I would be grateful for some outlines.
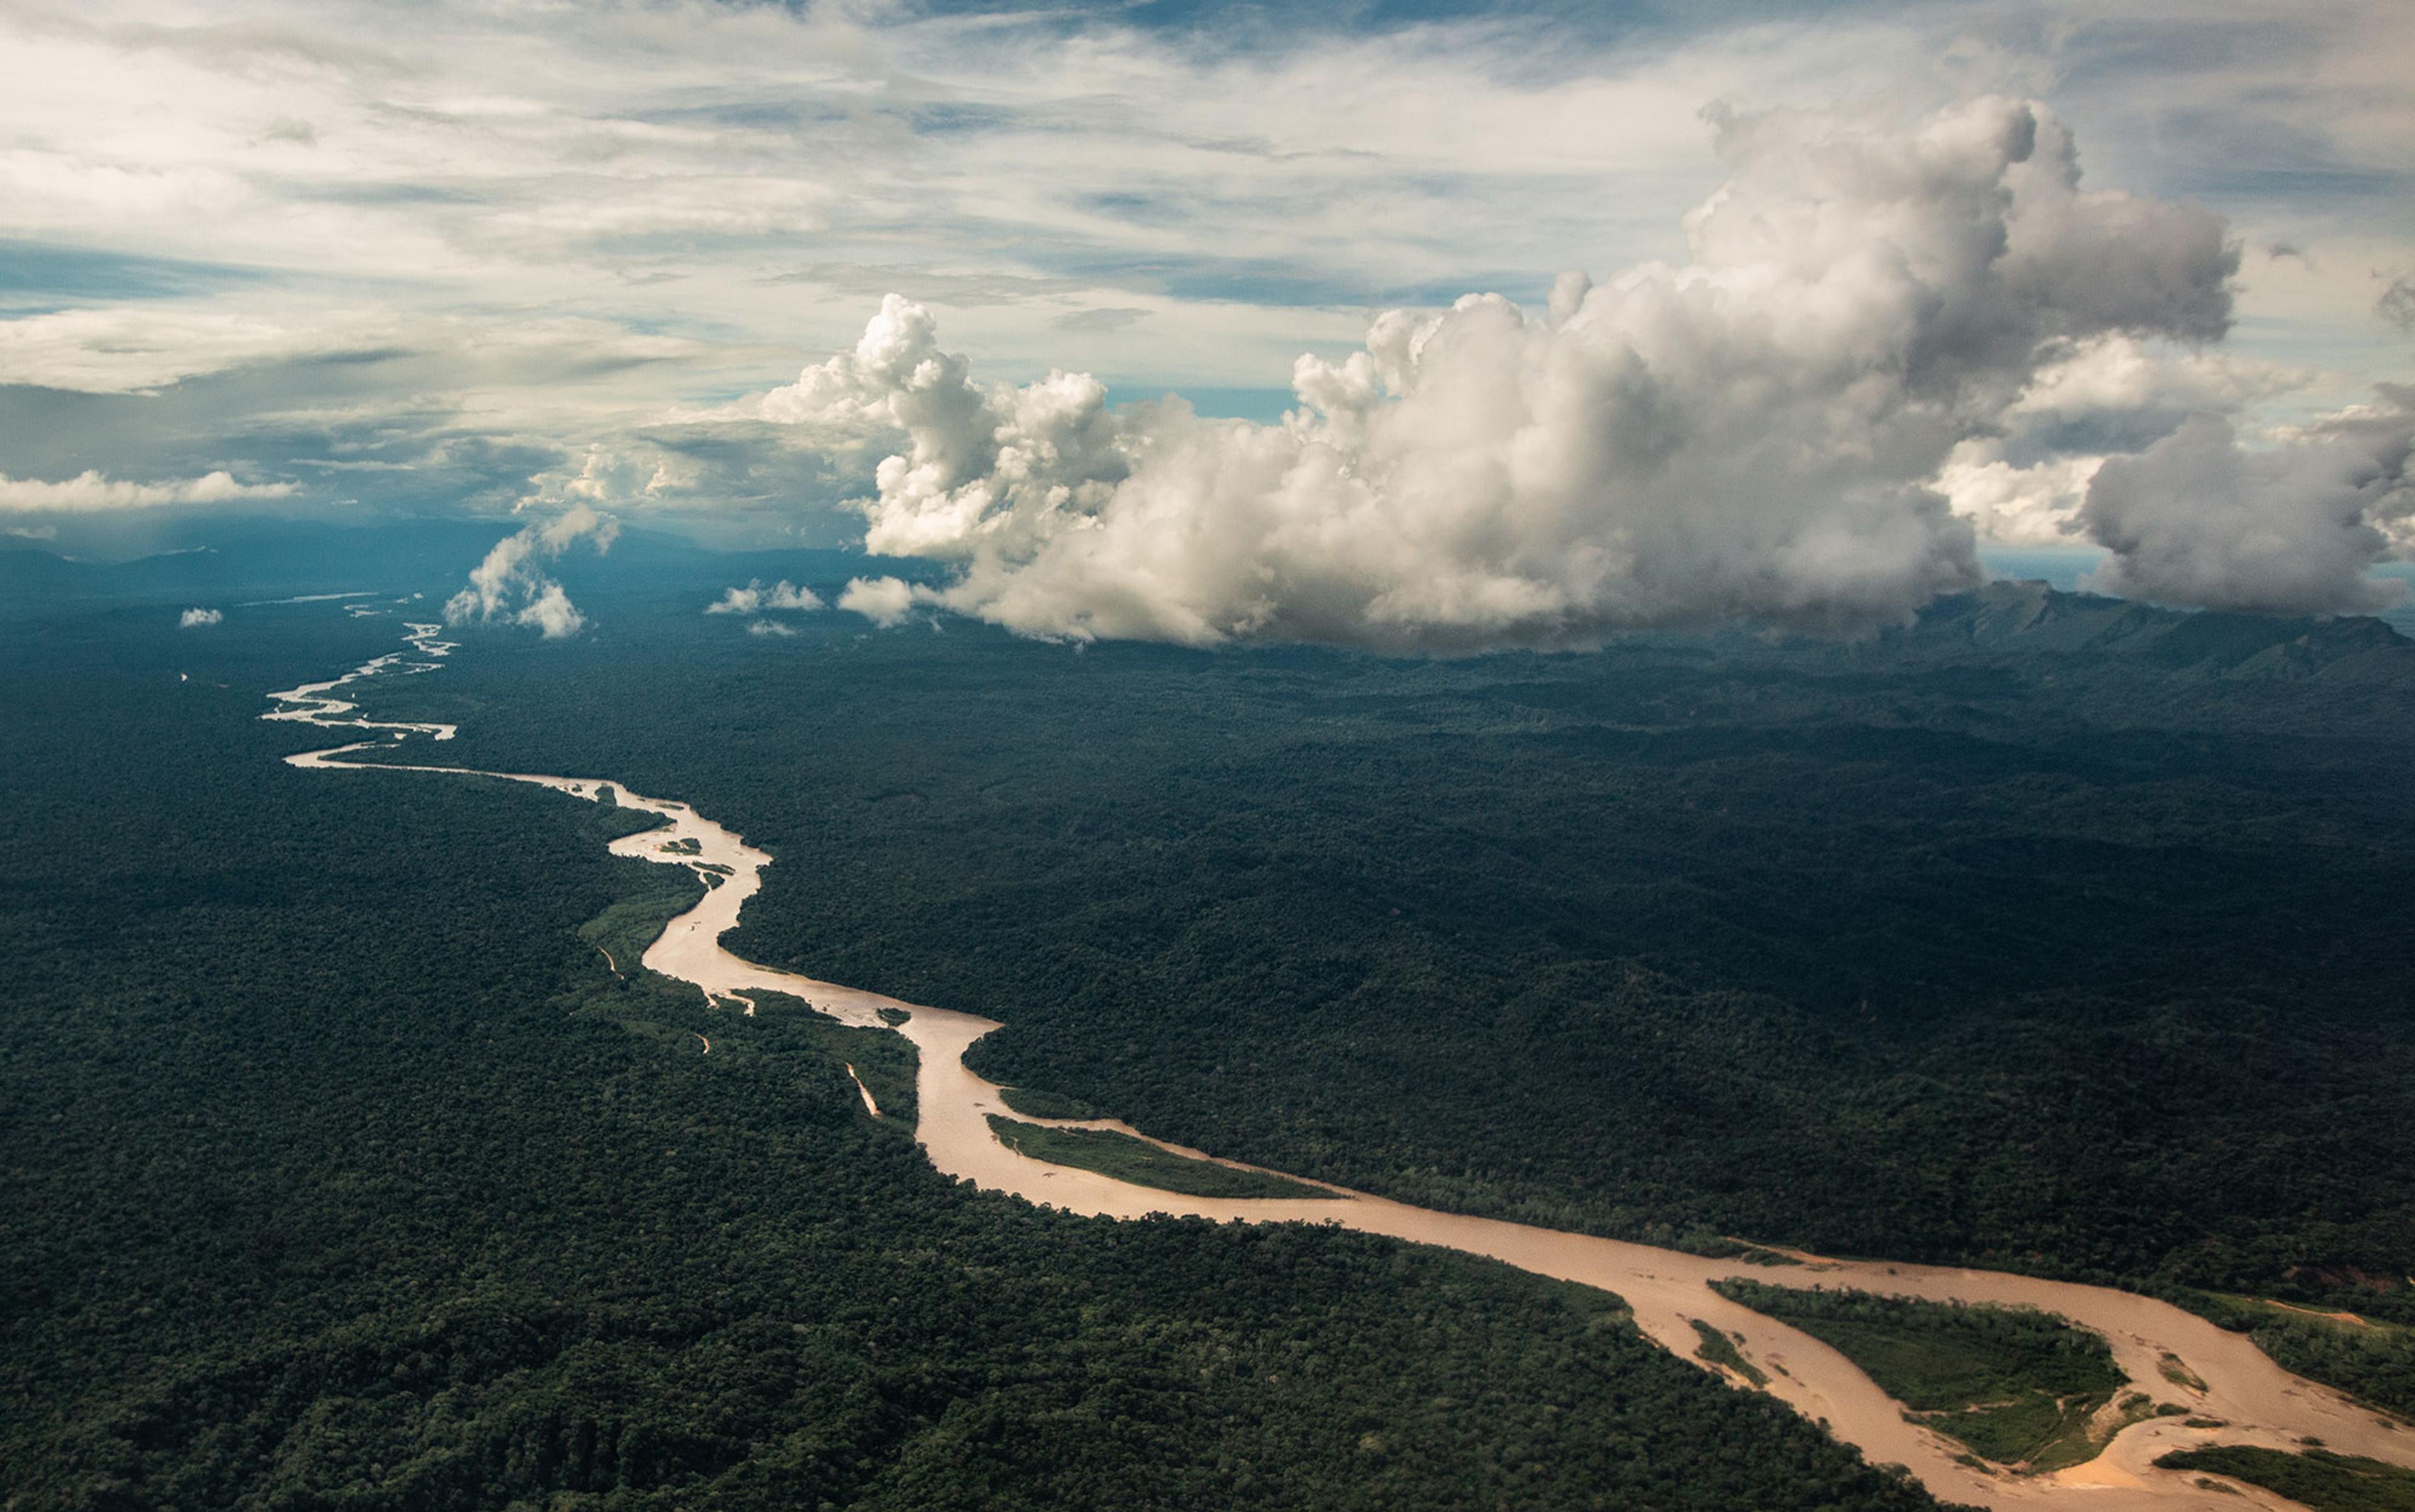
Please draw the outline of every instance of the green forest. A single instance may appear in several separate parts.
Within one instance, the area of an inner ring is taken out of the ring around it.
[[[670,870],[603,852],[631,816],[519,786],[405,774],[295,771],[276,760],[313,732],[258,722],[262,694],[387,649],[394,626],[293,608],[181,639],[159,615],[87,615],[15,627],[0,674],[0,941],[11,967],[0,1008],[1,1482],[14,1509],[956,1508],[1921,1508],[1933,1504],[1763,1397],[1735,1391],[1642,1340],[1615,1298],[1473,1261],[1322,1229],[1078,1220],[952,1184],[930,1169],[901,1117],[870,1118],[840,1063],[851,1059],[886,1102],[911,1080],[903,1042],[774,1002],[751,1018],[613,966],[692,885]]]
[[[1050,1163],[1098,1172],[1132,1184],[1208,1198],[1324,1199],[1335,1195],[1327,1190],[1269,1174],[1238,1169],[1172,1153],[1116,1130],[1051,1128],[991,1115],[987,1120],[994,1133],[1011,1148]]]
[[[2032,1271],[2154,1291],[2249,1332],[2286,1365],[2410,1411],[2415,1060],[2402,998],[2415,941],[2403,752],[2415,714],[2398,650],[2352,624],[2307,628],[1990,598],[1860,646],[1726,636],[1639,637],[1594,654],[1402,663],[1338,652],[1036,645],[954,622],[878,635],[827,615],[772,638],[700,614],[702,584],[579,585],[594,629],[569,644],[476,634],[439,674],[376,684],[374,712],[461,722],[446,761],[597,776],[689,801],[776,855],[739,947],[756,959],[1004,1020],[974,1058],[1032,1116],[1092,1111],[1222,1155],[1433,1205],[1734,1254],[1754,1241]],[[1648,1346],[1612,1300],[1481,1264],[1322,1230],[1080,1221],[948,1184],[911,1145],[911,1051],[781,1001],[750,1018],[627,968],[691,879],[601,850],[630,816],[505,783],[283,768],[314,732],[259,722],[262,694],[393,649],[398,623],[292,605],[181,637],[154,608],[12,621],[0,720],[0,925],[14,966],[0,1043],[0,1264],[9,1305],[0,1464],[21,1506],[1926,1506],[1778,1406]]]
[[[2168,1454],[2155,1461],[2161,1467],[2226,1476],[2271,1490],[2318,1512],[2415,1512],[2415,1472],[2368,1459],[2342,1456],[2318,1448],[2298,1453],[2247,1445],[2217,1445]]]
[[[2405,1419],[2415,1420],[2415,1325],[2349,1313],[2339,1315],[2239,1295],[2181,1290],[2172,1298],[2225,1327],[2250,1335],[2268,1355],[2291,1371],[2344,1386]],[[2347,1299],[2355,1303],[2363,1299],[2351,1292]]]
[[[2415,1049],[2404,985],[2415,977],[2415,795],[2403,779],[2415,723],[2415,652],[2377,624],[2178,615],[2011,586],[1939,607],[1910,632],[1853,645],[1721,635],[1633,637],[1595,653],[1403,662],[1303,648],[1199,652],[1140,645],[1039,645],[954,621],[876,634],[851,616],[791,616],[792,637],[754,636],[668,590],[586,591],[598,628],[581,643],[475,636],[444,674],[396,687],[391,708],[463,722],[462,758],[525,769],[607,772],[688,799],[780,857],[749,911],[744,949],[770,963],[1003,1020],[971,1057],[982,1073],[1228,1158],[1439,1206],[1709,1250],[1739,1238],[1909,1261],[1973,1264],[2197,1298],[2230,1292],[2414,1324]],[[2290,1356],[2381,1401],[2405,1404],[2403,1356],[2322,1343]]]
[[[1811,1335],[1836,1348],[1922,1422],[1960,1442],[1988,1461],[2048,1473],[2093,1458],[2105,1441],[2090,1433],[2091,1419],[2128,1384],[2105,1340],[2061,1319],[2022,1310],[1882,1296],[1860,1292],[1783,1288],[1741,1280],[1712,1283],[1719,1294]]]

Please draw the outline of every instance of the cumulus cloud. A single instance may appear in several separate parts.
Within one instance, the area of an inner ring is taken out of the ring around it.
[[[107,478],[98,471],[88,471],[61,482],[0,477],[0,511],[33,513],[53,512],[77,514],[284,498],[296,492],[293,485],[286,483],[256,485],[241,483],[226,471],[214,471],[200,477],[146,483]]]
[[[749,622],[747,631],[750,635],[761,636],[795,636],[798,633],[794,627],[784,622],[758,619]]]
[[[938,595],[929,589],[916,589],[894,576],[850,579],[836,603],[839,609],[862,615],[885,629],[904,621],[919,600],[935,602]]]
[[[1730,179],[1686,219],[1689,261],[1642,264],[1601,282],[1564,277],[1543,312],[1473,294],[1442,314],[1385,313],[1346,361],[1300,357],[1292,374],[1299,406],[1276,426],[1201,420],[1179,399],[1112,411],[1097,379],[1061,370],[1025,386],[987,383],[940,346],[931,312],[892,294],[855,345],[763,398],[759,412],[836,448],[902,435],[863,502],[870,550],[955,562],[950,586],[918,591],[895,579],[857,580],[839,605],[892,624],[923,600],[1042,636],[1156,638],[1203,646],[1236,639],[1304,639],[1418,651],[1591,644],[1615,629],[1738,618],[1846,631],[1902,618],[1933,595],[1980,581],[1972,531],[1936,486],[1958,445],[1994,434],[2043,369],[2114,337],[2202,342],[2227,331],[2237,254],[2218,218],[2193,208],[2082,187],[2071,136],[2038,104],[1992,97],[1964,101],[1905,124],[1873,112],[1710,113]]]
[[[2072,345],[2040,367],[2035,377],[2007,412],[2016,430],[2032,435],[2045,430],[2092,433],[2092,439],[2119,442],[2136,436],[2140,447],[2169,433],[2193,413],[2233,412],[2254,401],[2302,389],[2318,377],[2314,371],[2247,359],[2213,348],[2151,342],[2124,333]]]
[[[743,587],[732,587],[725,591],[721,599],[709,606],[704,612],[708,614],[755,615],[766,610],[817,610],[823,607],[822,600],[809,590],[798,587],[783,580],[767,589],[756,578]]]
[[[2005,459],[2001,441],[1981,438],[1958,444],[1938,474],[1937,485],[1957,515],[1970,521],[1983,539],[1999,545],[2041,546],[2071,544],[2077,516],[2085,501],[2088,486],[2105,458],[2093,455],[2051,457],[2021,467]]]
[[[2199,416],[2136,457],[2109,458],[2094,474],[2079,518],[2090,538],[2115,552],[2091,585],[2125,595],[2212,607],[2277,612],[2361,612],[2384,607],[2404,593],[2404,584],[2373,579],[2369,568],[2405,541],[2415,503],[2408,459],[2415,445],[2415,389],[2391,386],[2379,401],[2322,421],[2283,445],[2253,451],[2242,446],[2228,418]]]
[[[472,573],[468,586],[446,602],[444,613],[447,623],[487,622],[499,618],[538,629],[545,638],[565,638],[584,627],[585,620],[558,582],[546,576],[537,563],[559,556],[581,539],[592,541],[599,554],[608,550],[619,531],[618,521],[580,503],[547,523],[531,525],[498,543]]]
[[[571,602],[559,583],[547,580],[514,618],[516,622],[539,629],[543,638],[564,638],[577,633],[585,623],[584,617]]]
[[[221,623],[224,617],[222,611],[214,608],[191,607],[183,611],[179,619],[179,628],[186,629],[212,627]]]
[[[597,444],[587,447],[577,468],[557,468],[539,472],[531,477],[531,488],[518,507],[638,507],[695,494],[703,472],[693,460],[651,447]]]
[[[2032,382],[2007,409],[1994,432],[1963,441],[1954,448],[1934,482],[1957,514],[1971,521],[1984,541],[2028,547],[2076,544],[2089,485],[2108,456],[2138,451],[2169,435],[2196,414],[2234,414],[2258,400],[2306,387],[2318,377],[2309,370],[2246,359],[2220,350],[2115,334],[2068,346],[2041,363]]]
[[[2359,383],[2388,375],[2406,351],[2376,319],[2374,269],[2407,273],[2415,93],[2403,78],[2415,11],[2402,0],[2090,7],[2097,25],[1942,24],[1936,7],[1858,7],[1807,22],[1720,7],[1664,7],[1666,24],[1594,23],[1615,7],[1433,7],[1418,26],[1370,25],[1367,7],[1333,7],[1236,48],[1221,27],[1157,26],[1152,7],[606,6],[566,27],[544,6],[245,0],[240,24],[217,25],[150,0],[0,6],[0,61],[13,132],[0,154],[0,232],[20,245],[0,337],[0,421],[15,474],[153,477],[206,437],[262,458],[298,453],[262,474],[316,477],[377,512],[460,498],[481,512],[530,494],[540,516],[582,501],[607,512],[696,507],[695,528],[761,546],[829,491],[768,442],[758,466],[704,453],[691,483],[626,443],[661,431],[667,405],[701,408],[767,387],[765,353],[844,346],[830,312],[896,289],[942,307],[952,339],[1021,380],[1058,364],[1132,383],[1261,387],[1298,351],[1348,349],[1369,302],[1429,299],[1481,268],[1503,288],[1539,290],[1563,258],[1611,270],[1668,252],[1671,227],[1718,172],[1689,112],[1707,97],[1824,98],[1880,89],[2051,89],[2068,116],[2098,123],[2090,171],[2134,188],[2182,183],[2236,204],[2259,239],[2305,257],[2251,266],[2258,320],[2242,337]],[[635,471],[586,467],[591,442],[639,452]]]

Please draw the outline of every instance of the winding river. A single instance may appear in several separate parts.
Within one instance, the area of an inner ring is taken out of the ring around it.
[[[788,994],[849,1025],[896,1029],[920,1052],[918,1140],[941,1173],[1074,1213],[1122,1219],[1165,1212],[1256,1222],[1313,1221],[1487,1256],[1538,1274],[1601,1288],[1625,1298],[1647,1337],[1743,1389],[1746,1384],[1696,1358],[1696,1319],[1728,1333],[1770,1379],[1766,1389],[1878,1463],[1902,1464],[1941,1499],[2001,1508],[2176,1509],[2296,1506],[2263,1490],[2154,1468],[2158,1455],[2217,1442],[2291,1449],[2317,1439],[2334,1450],[2415,1467],[2415,1430],[2394,1424],[2328,1388],[2285,1372],[2249,1340],[2165,1303],[2120,1291],[1986,1271],[1835,1260],[1795,1251],[1800,1266],[1757,1266],[1508,1221],[1424,1209],[1326,1184],[1329,1199],[1203,1199],[1137,1186],[1026,1157],[995,1138],[985,1115],[1008,1111],[996,1086],[968,1070],[962,1056],[997,1022],[758,966],[723,946],[772,858],[681,801],[638,796],[613,781],[346,759],[415,738],[453,740],[452,725],[369,721],[340,692],[359,681],[435,671],[451,650],[437,624],[411,623],[406,646],[338,678],[271,695],[270,719],[360,732],[351,743],[288,756],[290,765],[312,770],[399,771],[502,778],[659,815],[664,826],[613,841],[612,853],[692,869],[708,884],[703,900],[672,921],[643,954],[644,966],[753,1013],[759,992]],[[2024,1475],[1975,1467],[1959,1445],[1915,1424],[1862,1372],[1828,1345],[1721,1297],[1705,1283],[1732,1275],[1781,1285],[1849,1287],[1902,1296],[2032,1307],[2061,1315],[2104,1335],[2134,1389],[2220,1428],[2190,1428],[2180,1415],[2148,1418],[2122,1430],[2096,1460],[2052,1475]],[[2204,1389],[2168,1379],[2162,1367],[2177,1361]]]

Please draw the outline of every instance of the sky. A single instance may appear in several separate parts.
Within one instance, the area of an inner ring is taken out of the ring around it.
[[[946,586],[866,578],[857,613],[970,613],[1036,636],[1338,640],[1407,651],[1582,644],[1623,627],[1748,617],[1851,632],[1972,582],[1981,552],[2090,549],[2096,588],[2177,604],[2305,613],[2383,608],[2410,545],[2408,434],[2415,426],[2415,11],[2401,2],[1787,6],[1307,5],[130,4],[0,3],[0,532],[63,550],[132,550],[163,522],[239,512],[338,519],[457,514],[525,523],[518,553],[472,597],[483,614],[576,634],[541,565],[631,524],[734,544],[862,545],[950,563]]]

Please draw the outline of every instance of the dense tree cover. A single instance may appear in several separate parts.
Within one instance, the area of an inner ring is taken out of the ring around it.
[[[2286,1368],[2317,1380],[2337,1384],[2405,1418],[2415,1419],[2415,1327],[2378,1319],[2316,1313],[2247,1297],[2183,1292],[2175,1297],[2227,1328],[2248,1333],[2269,1355]]]
[[[13,1508],[1918,1508],[1931,1504],[1765,1399],[1732,1390],[1642,1341],[1612,1298],[1472,1261],[1330,1230],[1081,1220],[951,1184],[932,1171],[899,1118],[866,1116],[841,1059],[893,1090],[911,1064],[893,1036],[841,1028],[779,1001],[748,1017],[630,970],[624,951],[694,888],[670,869],[608,858],[601,843],[634,818],[524,786],[414,775],[299,772],[274,760],[312,732],[256,722],[260,693],[385,647],[393,628],[295,610],[178,641],[158,618],[57,621],[13,636],[0,676],[0,943],[10,970],[0,1011],[0,1481]]]
[[[1942,610],[1912,635],[1846,648],[1732,637],[1637,639],[1598,654],[1407,664],[1317,651],[1037,646],[958,622],[875,634],[848,616],[792,617],[795,637],[762,637],[698,612],[707,593],[612,596],[582,589],[598,629],[575,646],[479,636],[446,673],[396,689],[398,703],[464,719],[463,751],[486,761],[606,772],[690,799],[782,857],[749,912],[745,948],[767,960],[1006,1021],[973,1055],[991,1077],[1080,1100],[1179,1144],[1422,1202],[1624,1235],[1702,1244],[1721,1234],[1910,1260],[1970,1263],[2151,1288],[2226,1287],[2415,1320],[2405,1276],[2415,1249],[2415,1049],[2404,987],[2415,975],[2415,800],[2404,778],[2415,698],[2408,651],[2371,624],[2288,625],[2012,594]],[[662,717],[605,722],[571,712],[617,705]]]
[[[1696,1319],[1690,1321],[1699,1338],[1696,1355],[1732,1372],[1755,1387],[1765,1386],[1769,1380],[1768,1374],[1744,1356],[1732,1339],[1709,1323]]]
[[[1323,1199],[1335,1195],[1324,1189],[1268,1173],[1245,1170],[1176,1154],[1113,1130],[1059,1129],[990,1115],[987,1122],[997,1136],[1010,1147],[1049,1163],[1099,1172],[1132,1184],[1208,1198],[1275,1198]]]
[[[2385,1462],[2315,1449],[2302,1454],[2246,1445],[2218,1445],[2164,1455],[2156,1462],[2160,1467],[2221,1475],[2264,1487],[2318,1512],[2415,1512],[2415,1473]]]
[[[1712,1283],[1720,1294],[1802,1330],[1836,1348],[1928,1425],[1999,1463],[2052,1471],[2093,1457],[2102,1445],[2087,1432],[2091,1420],[2127,1384],[2104,1339],[2058,1318],[2024,1310],[1882,1296],[1851,1290],[1792,1289],[1737,1280]]]
[[[1098,1111],[1081,1100],[1041,1089],[1010,1086],[999,1088],[1000,1099],[1010,1108],[1029,1117],[1056,1119],[1089,1119],[1101,1116]]]

